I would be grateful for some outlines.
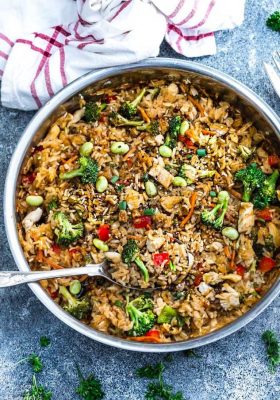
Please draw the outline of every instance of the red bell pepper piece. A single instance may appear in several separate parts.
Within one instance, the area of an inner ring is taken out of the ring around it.
[[[183,142],[186,146],[190,148],[194,148],[195,146],[194,144],[187,136],[179,135],[178,140],[179,138],[179,141]]]
[[[28,184],[32,184],[36,178],[36,172],[32,172],[28,174],[23,176],[22,179],[22,183],[27,185]]]
[[[159,338],[160,336],[160,331],[156,329],[152,329],[147,332],[146,333],[144,336],[149,337],[155,337]]]
[[[146,228],[152,224],[152,218],[149,216],[139,216],[141,217],[136,217],[133,222],[133,227],[137,229]]]
[[[242,279],[244,275],[246,271],[246,270],[241,264],[239,264],[235,266],[236,273],[242,277]]]
[[[70,249],[69,250],[70,255],[71,254],[75,254],[80,252],[79,248],[72,248]]]
[[[280,162],[280,158],[276,155],[270,155],[272,156],[268,156],[268,162],[271,167],[276,167],[278,166]]]
[[[276,265],[276,261],[269,257],[264,256],[259,262],[259,268],[263,273],[268,272],[273,269]]]
[[[58,244],[54,243],[53,242],[52,248],[53,252],[57,254],[60,254],[61,250],[60,246]]]
[[[270,209],[266,208],[265,209],[257,211],[256,215],[258,219],[259,218],[260,218],[266,221],[271,221],[272,219],[272,217]]]
[[[110,234],[110,225],[108,224],[103,224],[102,226],[101,224],[97,231],[99,239],[105,242],[108,240],[109,240]]]
[[[157,253],[153,254],[153,261],[156,267],[157,266],[162,266],[160,265],[165,264],[170,261],[169,254],[166,252],[162,252],[164,253]]]
[[[202,281],[202,273],[201,275],[200,273],[196,275],[194,281],[194,286],[199,286],[199,285]]]

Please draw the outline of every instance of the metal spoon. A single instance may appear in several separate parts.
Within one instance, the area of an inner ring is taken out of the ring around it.
[[[148,288],[132,287],[121,284],[112,279],[108,270],[108,263],[106,260],[99,264],[88,264],[83,267],[75,268],[68,268],[56,270],[44,271],[30,271],[26,272],[12,271],[0,271],[0,288],[13,286],[26,283],[36,282],[45,279],[73,276],[83,275],[94,276],[99,276],[104,278],[117,285],[128,289],[137,290],[153,290],[152,288]]]

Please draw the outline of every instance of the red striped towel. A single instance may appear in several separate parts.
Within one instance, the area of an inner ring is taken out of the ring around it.
[[[234,28],[242,23],[244,15],[244,0],[227,1],[223,0],[81,0],[70,0],[10,0],[0,5],[0,76],[2,80],[1,91],[1,98],[3,106],[28,110],[39,108],[55,93],[68,83],[93,69],[130,63],[158,55],[160,45],[164,37],[174,50],[188,57],[194,57],[216,53],[214,31]]]

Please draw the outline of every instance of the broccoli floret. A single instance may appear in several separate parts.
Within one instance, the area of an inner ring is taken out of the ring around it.
[[[84,228],[82,223],[80,223],[73,225],[69,220],[66,215],[62,212],[57,212],[54,216],[54,220],[56,224],[56,226],[54,230],[54,232],[57,237],[56,242],[60,245],[64,246],[68,246],[69,245],[77,240],[82,237]]]
[[[81,182],[84,184],[91,184],[89,183],[95,184],[97,180],[99,167],[98,169],[98,163],[90,157],[82,156],[79,160],[80,168],[78,169],[73,170],[60,175],[60,178],[64,180],[68,180],[73,178],[76,177],[80,177]]]
[[[158,87],[150,89],[147,90],[149,95],[150,95],[151,100],[153,100],[160,92],[160,88]]]
[[[152,121],[149,123],[147,123],[137,127],[138,130],[142,131],[146,131],[150,133],[154,136],[155,136],[161,133],[159,129],[159,125],[158,121]]]
[[[238,150],[240,154],[244,161],[246,161],[251,158],[254,153],[256,149],[255,147],[250,149],[246,146],[242,145],[239,145],[238,148]]]
[[[179,133],[180,132],[181,122],[181,117],[179,116],[174,116],[176,117],[172,117],[169,122],[169,126],[165,141],[165,145],[166,145],[172,148],[176,147],[177,142]]]
[[[131,119],[136,115],[137,111],[137,107],[140,103],[146,91],[146,88],[144,88],[137,96],[132,102],[128,101],[124,102],[120,107],[119,110],[119,114],[120,114],[124,117],[130,120]]]
[[[130,318],[133,323],[133,328],[129,332],[129,336],[141,336],[143,335],[152,328],[155,322],[155,316],[152,310],[153,304],[151,300],[142,296],[132,301],[127,303],[126,310]]]
[[[178,314],[177,310],[168,305],[165,305],[161,311],[158,317],[157,322],[160,324],[166,323],[170,324],[173,318],[177,318]]]
[[[242,182],[243,184],[243,194],[242,199],[245,203],[246,202],[250,201],[253,191],[261,187],[263,184],[265,177],[265,176],[262,170],[258,167],[256,163],[253,163],[249,165],[244,169],[239,170],[235,175],[235,179]]]
[[[135,240],[131,239],[129,239],[125,245],[124,244],[122,255],[122,261],[127,264],[129,265],[133,262],[138,266],[143,276],[144,281],[147,282],[149,281],[149,274],[148,270],[144,264],[140,257],[140,251],[137,244]]]
[[[262,185],[257,192],[253,200],[254,206],[257,208],[262,209],[266,207],[272,202],[275,200],[276,196],[276,186],[279,175],[279,171],[278,170],[274,170],[272,174],[265,179],[262,184]]]
[[[83,117],[86,122],[94,122],[99,120],[101,112],[107,107],[107,104],[103,103],[99,105],[97,103],[93,102],[88,102],[85,107],[85,112],[84,117]]]
[[[109,114],[109,120],[113,126],[138,126],[143,125],[143,121],[133,120],[129,120],[118,113],[114,111]]]
[[[58,203],[57,199],[53,198],[55,199],[53,199],[48,203],[47,207],[48,211],[50,211],[57,208],[58,207]]]
[[[83,298],[79,299],[78,299],[72,295],[70,293],[65,286],[59,286],[59,294],[62,295],[63,299],[63,309],[79,320],[86,319],[88,318],[91,312],[92,307],[89,298],[85,296]]]
[[[191,165],[186,164],[182,164],[179,169],[178,176],[182,177],[182,178],[186,179],[188,184],[192,184],[196,179],[197,175],[197,172],[196,168]]]
[[[218,230],[222,228],[225,215],[228,207],[229,199],[229,195],[227,191],[221,191],[218,195],[218,202],[216,206],[211,210],[210,211],[206,210],[203,211],[201,215],[201,219],[204,224],[210,226],[214,227],[213,228]],[[218,215],[219,210],[221,210],[220,214]]]
[[[266,22],[266,25],[270,28],[275,31],[280,31],[280,11],[275,11],[275,12],[271,14],[268,18]]]

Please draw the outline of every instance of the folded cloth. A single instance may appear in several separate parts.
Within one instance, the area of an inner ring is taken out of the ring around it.
[[[245,0],[128,0],[124,1],[120,0],[10,0],[0,4],[0,55],[1,99],[4,106],[26,110],[38,109],[61,88],[78,77],[94,69],[131,63],[158,55],[160,45],[164,37],[174,50],[188,57],[193,57],[214,54],[216,50],[214,31],[234,28],[243,22]]]

